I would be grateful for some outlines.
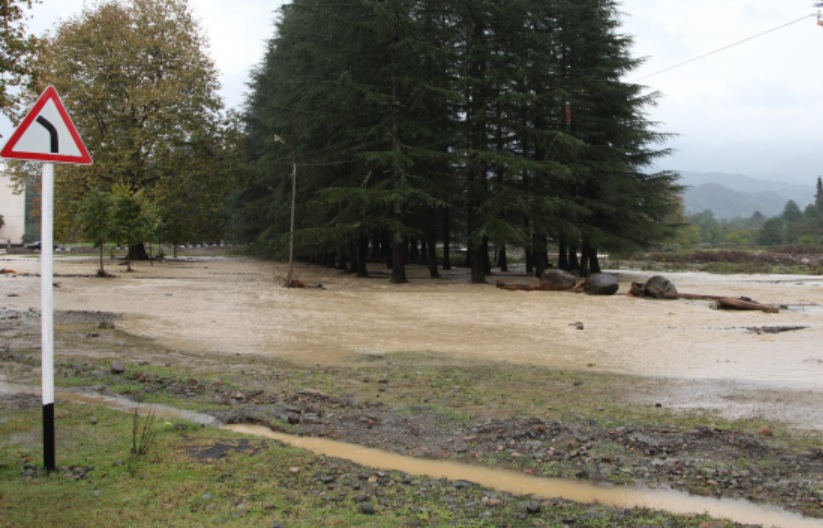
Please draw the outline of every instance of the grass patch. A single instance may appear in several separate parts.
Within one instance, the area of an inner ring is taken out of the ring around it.
[[[273,526],[277,523],[290,527],[341,526],[376,527],[399,526],[558,526],[572,518],[575,526],[588,527],[655,526],[696,527],[707,520],[707,516],[677,516],[641,509],[629,511],[556,500],[541,501],[489,491],[475,486],[459,487],[442,480],[413,477],[392,472],[377,472],[345,461],[316,456],[272,441],[248,438],[215,428],[204,428],[179,420],[146,422],[156,435],[147,454],[129,468],[133,417],[126,413],[81,405],[61,404],[57,416],[58,471],[48,474],[37,468],[38,446],[31,438],[39,433],[38,411],[34,409],[6,415],[0,427],[0,514],[4,526],[118,527]],[[370,503],[373,513],[363,505]]]

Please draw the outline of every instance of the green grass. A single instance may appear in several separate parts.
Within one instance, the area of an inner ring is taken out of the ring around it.
[[[371,470],[340,460],[321,457],[271,441],[248,438],[215,428],[204,428],[178,420],[154,422],[157,435],[144,456],[136,457],[131,453],[132,415],[84,405],[61,404],[56,414],[58,470],[50,474],[38,469],[27,477],[24,464],[39,466],[39,409],[29,409],[4,416],[0,427],[0,524],[10,527],[60,526],[65,528],[94,526],[129,527],[273,526],[276,521],[290,527],[340,526],[367,527],[424,526],[561,526],[562,519],[575,519],[574,526],[653,526],[696,527],[708,517],[686,517],[645,510],[624,511],[559,501],[544,502],[542,513],[526,517],[524,504],[528,500],[473,487],[459,489],[446,482]],[[368,515],[360,511],[359,496],[364,495],[376,504],[376,514]],[[82,479],[73,478],[69,467],[89,468]],[[501,500],[498,506],[484,507],[483,498],[492,496]]]

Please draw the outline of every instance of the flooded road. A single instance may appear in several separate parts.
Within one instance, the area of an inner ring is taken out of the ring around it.
[[[308,366],[346,364],[362,356],[410,352],[438,353],[467,361],[502,361],[533,364],[572,370],[596,370],[653,377],[667,381],[667,391],[647,396],[673,406],[688,406],[713,393],[712,405],[741,409],[752,402],[733,399],[746,392],[769,391],[788,401],[820,405],[823,386],[823,309],[823,276],[719,275],[699,273],[664,273],[682,293],[750,297],[762,303],[787,306],[778,313],[712,310],[708,300],[656,301],[625,296],[630,281],[644,281],[652,273],[617,271],[622,290],[615,296],[599,297],[563,292],[505,291],[490,285],[469,285],[466,269],[443,272],[444,279],[428,279],[426,269],[409,267],[410,284],[390,285],[385,268],[373,268],[373,278],[361,279],[328,268],[297,266],[296,277],[312,288],[284,289],[275,280],[285,274],[284,265],[241,258],[191,258],[156,264],[138,263],[136,273],[126,273],[113,260],[106,263],[108,270],[118,276],[112,279],[91,278],[98,266],[94,258],[58,256],[55,260],[55,309],[109,311],[123,315],[117,326],[130,333],[155,339],[170,349],[193,353],[265,355]],[[38,278],[0,276],[0,296],[9,308],[26,309],[39,307]],[[0,266],[21,272],[38,273],[38,259],[4,254]],[[490,280],[529,282],[537,279],[515,273],[494,275]],[[804,414],[798,420],[823,428],[823,415]],[[795,327],[799,329],[778,333],[756,332],[765,327]],[[749,412],[761,412],[756,400]],[[712,383],[712,390],[694,389]]]

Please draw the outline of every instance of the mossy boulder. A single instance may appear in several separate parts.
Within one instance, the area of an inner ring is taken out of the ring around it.
[[[662,276],[653,276],[645,282],[643,289],[643,294],[648,297],[659,299],[676,299],[678,295],[677,290],[672,282],[668,279]]]
[[[541,283],[540,289],[543,290],[556,291],[571,290],[575,285],[577,278],[569,272],[553,268],[551,269],[546,269],[542,274],[540,279]]]

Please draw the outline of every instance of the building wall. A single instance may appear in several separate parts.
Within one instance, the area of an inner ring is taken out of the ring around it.
[[[4,224],[0,229],[0,247],[5,247],[9,240],[13,244],[22,244],[25,231],[25,193],[15,194],[11,178],[4,173],[0,172],[0,214],[3,218]]]

